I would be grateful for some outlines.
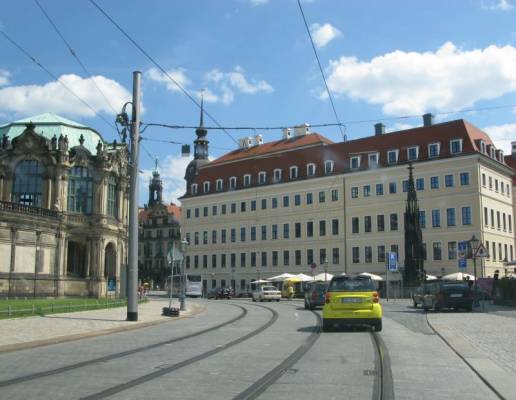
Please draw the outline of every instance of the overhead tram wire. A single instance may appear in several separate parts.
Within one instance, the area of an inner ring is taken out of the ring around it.
[[[115,126],[100,114],[91,106],[71,89],[54,74],[48,69],[44,66],[34,57],[6,33],[2,30],[0,30],[0,33],[12,44],[21,52],[50,76],[54,80],[59,83],[72,95],[88,108],[97,116],[103,120],[107,125],[116,130]]]
[[[92,75],[81,60],[75,50],[71,46],[57,26],[49,15],[38,0],[34,0],[34,1],[60,38],[68,49],[71,55],[73,56],[80,66],[85,74],[91,79],[94,85],[98,91],[102,96],[115,115],[118,113],[110,101],[94,80]]]
[[[310,32],[306,18],[300,0],[297,0],[300,11],[313,49],[321,74],[334,114],[339,127],[340,132],[342,136],[344,142],[347,141],[347,137],[342,128],[343,128],[342,124],[340,122],[334,103],[333,98],[329,89],[319,58],[312,36]],[[345,125],[344,127],[345,130]]]
[[[177,86],[184,95],[189,99],[201,110],[201,106],[197,100],[178,82],[152,57],[115,21],[112,17],[93,0],[89,0],[91,4],[101,12],[123,35],[153,64],[173,83]],[[225,129],[222,126],[209,112],[204,109],[204,113],[221,129],[238,145],[238,141]]]

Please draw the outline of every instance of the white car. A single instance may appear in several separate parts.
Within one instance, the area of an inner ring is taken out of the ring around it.
[[[273,286],[264,286],[257,288],[252,294],[252,298],[253,302],[259,301],[263,302],[265,300],[271,301],[275,300],[279,302],[281,298],[281,293],[278,289]]]

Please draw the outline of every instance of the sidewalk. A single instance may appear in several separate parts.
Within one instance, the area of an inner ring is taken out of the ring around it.
[[[516,399],[516,358],[515,354],[516,344],[516,308],[490,305],[486,303],[484,312],[477,311],[472,313],[443,312],[437,313],[429,312],[427,316],[428,322],[438,333],[455,351],[462,358],[467,362],[484,381],[502,397],[506,399]]]
[[[175,320],[202,312],[205,307],[201,304],[193,302],[187,302],[188,309],[181,313],[181,317],[165,317],[161,315],[161,307],[168,307],[168,299],[156,298],[138,306],[138,322],[129,322],[125,320],[127,311],[126,307],[68,313],[56,314],[41,317],[39,316],[0,320],[0,353],[10,351],[26,349],[39,346],[58,343],[123,331],[131,330]],[[172,307],[179,307],[177,299],[173,300]]]

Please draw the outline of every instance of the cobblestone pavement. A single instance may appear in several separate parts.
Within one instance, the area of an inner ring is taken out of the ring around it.
[[[26,345],[30,347],[34,345],[52,343],[119,331],[165,322],[171,321],[171,317],[162,317],[161,312],[162,307],[168,306],[168,299],[151,299],[148,303],[140,304],[138,310],[138,322],[126,322],[126,307],[49,315],[41,317],[39,316],[0,320],[0,352]],[[199,303],[187,302],[188,310],[180,314],[183,316],[187,316],[202,309]],[[173,300],[172,307],[178,307],[177,299]]]

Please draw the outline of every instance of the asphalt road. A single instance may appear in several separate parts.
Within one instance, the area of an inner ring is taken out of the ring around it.
[[[245,300],[217,301],[207,301],[207,312],[172,324],[167,323],[138,330],[4,354],[0,355],[0,399],[162,399],[166,398],[183,399],[338,399],[448,399],[487,400],[496,398],[486,386],[442,340],[429,328],[424,312],[409,307],[408,303],[384,302],[384,330],[379,334],[363,329],[341,332],[321,333],[320,328],[320,311],[305,311],[301,302],[255,303]]]

